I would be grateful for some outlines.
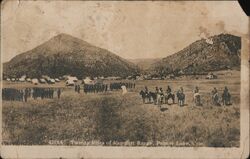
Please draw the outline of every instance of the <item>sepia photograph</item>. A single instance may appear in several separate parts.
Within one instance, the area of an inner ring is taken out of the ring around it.
[[[60,1],[39,1],[6,0],[1,3],[1,85],[2,134],[1,141],[2,147],[45,146],[71,146],[117,148],[194,148],[228,148],[240,149],[246,146],[241,141],[249,141],[249,130],[246,126],[249,122],[249,69],[249,18],[245,15],[237,1]],[[2,148],[1,154],[11,155]],[[241,138],[244,133],[247,138]]]

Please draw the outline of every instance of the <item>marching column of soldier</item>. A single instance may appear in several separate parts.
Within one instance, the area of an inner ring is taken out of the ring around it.
[[[7,88],[3,88],[2,91],[2,98],[3,100],[14,101],[23,101],[27,102],[28,98],[31,98],[35,99],[39,98],[43,99],[47,98],[48,99],[53,99],[54,97],[54,93],[56,92],[58,100],[60,98],[61,94],[61,88],[53,89],[55,88],[27,88],[23,89]]]
[[[174,105],[175,101],[175,97],[177,97],[177,101],[179,106],[184,106],[185,104],[185,95],[183,87],[180,87],[177,91],[176,95],[173,93],[169,85],[167,88],[165,92],[164,91],[162,88],[155,87],[155,91],[149,91],[146,85],[143,91],[142,89],[139,94],[141,95],[143,102],[143,103],[150,104],[148,103],[153,103],[156,105],[160,106],[163,104],[169,104],[169,100],[171,100]],[[211,92],[211,102],[212,104],[217,106],[221,106],[221,102],[224,105],[231,105],[231,95],[227,87],[224,87],[223,93],[222,93],[220,98],[217,88],[213,88],[213,89]],[[196,106],[202,106],[201,97],[201,95],[199,91],[199,88],[196,86],[193,92],[193,101]]]
[[[135,83],[127,82],[114,82],[116,83],[104,84],[84,84],[82,90],[83,88],[83,92],[87,94],[88,93],[103,93],[103,92],[119,90],[121,89],[121,86],[125,86],[127,88],[131,88],[129,89],[135,88]],[[80,93],[81,91],[81,86],[79,85],[75,85],[75,92]]]
[[[56,94],[58,99],[60,98],[62,91],[62,89],[60,88],[41,88],[38,87],[34,88],[28,88],[20,89],[10,88],[6,88],[2,89],[2,96],[3,100],[14,101],[23,101],[27,102],[28,98],[31,98],[36,99],[38,98],[43,99],[52,99],[56,96],[53,95]],[[111,91],[121,89],[121,86],[126,86],[126,88],[135,88],[135,83],[125,83],[120,82],[118,83],[110,83],[109,85],[107,84],[96,84],[92,85],[84,84],[82,90],[83,88],[84,93],[97,93]],[[75,85],[75,92],[80,93],[81,89],[81,86],[79,85]]]

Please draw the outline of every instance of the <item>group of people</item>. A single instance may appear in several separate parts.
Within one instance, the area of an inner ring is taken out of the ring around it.
[[[38,99],[36,98],[46,99],[44,98],[52,99],[54,98],[54,94],[56,91],[57,95],[57,98],[60,98],[61,94],[61,88],[53,89],[55,88],[29,88],[19,89],[9,88],[5,88],[2,90],[2,94],[3,100],[14,101],[23,101],[27,102],[28,98]]]
[[[3,100],[14,101],[23,101],[24,91],[22,90],[20,90],[12,88],[3,88],[2,91],[2,98]]]
[[[119,90],[123,88],[121,87],[124,86],[127,88],[135,88],[135,83],[131,83],[117,82],[118,83],[102,84],[84,84],[83,87],[83,92],[87,94],[88,93],[101,93],[109,91]],[[80,93],[81,91],[81,86],[79,85],[75,85],[75,92]]]
[[[154,92],[147,90],[149,89],[145,86],[144,90],[141,90],[139,94],[141,95],[144,104],[145,103],[151,103],[152,100],[155,105],[170,104],[168,100],[172,100],[173,105],[175,102],[175,96],[177,97],[178,105],[180,106],[184,106],[185,102],[185,96],[183,87],[181,87],[177,90],[176,95],[173,93],[169,85],[167,88],[165,92],[162,88],[155,87],[155,91]],[[220,104],[222,101],[223,105],[230,105],[231,103],[231,95],[227,87],[225,87],[221,96],[221,99],[220,97],[217,89],[215,87],[212,91],[211,94],[211,103],[217,106],[218,106],[222,105]],[[193,100],[195,105],[198,106],[202,106],[201,97],[201,95],[199,91],[199,88],[196,86],[193,92]]]
[[[110,90],[112,91],[113,90],[117,90],[121,89],[121,86],[125,86],[127,88],[135,88],[135,83],[127,82],[116,82],[114,83],[110,83]]]
[[[89,84],[84,84],[83,89],[84,93],[92,93],[107,92],[108,90],[108,85],[106,84],[97,84],[93,85]]]

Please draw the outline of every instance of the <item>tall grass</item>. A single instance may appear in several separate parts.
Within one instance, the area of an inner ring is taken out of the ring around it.
[[[125,146],[197,146],[238,147],[240,134],[240,110],[237,102],[228,107],[218,107],[212,106],[208,103],[206,98],[203,99],[205,104],[201,107],[189,105],[181,108],[176,105],[168,106],[166,111],[162,111],[156,106],[149,104],[143,105],[137,93],[132,92],[125,95],[114,93],[102,95],[88,95],[68,93],[60,99],[46,100],[32,100],[26,103],[16,102],[8,102],[4,101],[3,106],[3,144],[28,145],[38,144],[71,145],[102,145]]]

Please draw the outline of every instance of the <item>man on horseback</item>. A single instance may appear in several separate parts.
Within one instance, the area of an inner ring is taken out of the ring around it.
[[[160,105],[161,95],[160,96],[160,91],[158,87],[155,88],[156,99],[155,104]]]
[[[219,95],[217,90],[214,86],[214,89],[212,91],[212,101],[213,105],[220,106],[219,99]]]
[[[167,87],[165,99],[165,103],[168,104],[169,104],[168,101],[171,97],[173,104],[175,103],[175,96],[176,95],[172,94],[170,86],[168,85]]]
[[[184,106],[185,100],[185,96],[184,91],[182,87],[180,87],[180,88],[177,92],[178,105],[180,106]]]
[[[231,103],[230,102],[231,98],[231,94],[229,92],[228,88],[225,86],[222,96],[223,105],[230,105]]]
[[[201,98],[199,93],[199,89],[196,85],[194,92],[194,98],[193,99],[196,106],[202,106],[201,102]]]
[[[160,95],[160,102],[162,105],[164,97],[164,92],[162,88],[161,87],[159,91]]]
[[[148,99],[148,102],[151,102],[151,100],[147,86],[145,86],[145,92],[144,90],[145,94],[145,99]]]

